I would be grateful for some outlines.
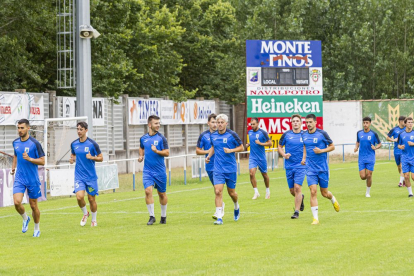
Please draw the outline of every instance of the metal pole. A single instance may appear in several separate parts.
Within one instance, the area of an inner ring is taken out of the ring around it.
[[[187,156],[185,156],[184,161],[184,183],[186,186],[187,182],[186,174],[187,160]]]
[[[76,0],[76,29],[74,38],[76,42],[76,88],[77,100],[76,104],[78,113],[74,116],[88,116],[88,136],[93,139],[93,129],[92,96],[92,84],[91,61],[91,43],[90,38],[80,38],[80,25],[90,25],[90,0]]]
[[[135,173],[135,160],[133,160],[133,167],[132,165],[133,169],[133,191],[135,191],[136,184]]]
[[[344,148],[344,144],[342,145],[343,151],[343,162],[345,162]]]
[[[168,160],[169,174],[169,187],[171,184],[171,159]]]
[[[240,155],[241,154],[237,153],[238,157],[238,175],[240,175]]]
[[[388,144],[389,152],[389,160],[391,160],[391,152],[390,154],[391,150],[390,152],[391,144],[391,143]]]
[[[200,155],[199,160],[199,181],[202,181],[202,175],[201,177],[202,172],[201,165],[202,161],[202,157]]]
[[[272,151],[272,172],[274,169],[275,158],[274,153],[274,148]]]

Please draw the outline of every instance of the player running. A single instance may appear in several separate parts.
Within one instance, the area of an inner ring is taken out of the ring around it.
[[[329,177],[329,169],[327,159],[327,152],[333,151],[335,147],[329,135],[323,130],[316,128],[316,117],[313,113],[306,116],[306,122],[308,130],[302,135],[306,153],[306,167],[307,171],[306,175],[311,194],[311,198],[310,203],[313,216],[313,220],[312,224],[319,224],[318,214],[317,185],[319,184],[322,196],[331,200],[335,211],[339,212],[340,208],[338,201],[328,189]]]
[[[292,130],[289,130],[283,134],[279,142],[278,149],[279,153],[285,160],[286,176],[290,192],[295,198],[295,210],[291,218],[296,220],[299,216],[299,210],[304,211],[304,196],[301,189],[306,173],[306,169],[305,165],[306,161],[306,151],[304,151],[304,147],[302,135],[303,131],[301,130],[302,120],[300,115],[296,114],[291,116]],[[285,147],[285,151],[283,151],[283,146]]]
[[[406,186],[409,193],[409,197],[413,197],[412,189],[410,179],[410,171],[411,173],[411,177],[414,181],[414,137],[413,122],[413,118],[408,117],[405,119],[406,129],[399,134],[398,139],[398,148],[402,150],[402,154],[401,159],[402,169],[405,179]]]
[[[76,194],[77,202],[83,213],[83,216],[80,222],[80,226],[85,226],[88,218],[90,215],[86,208],[85,195],[85,190],[87,193],[92,217],[91,222],[91,227],[97,227],[97,207],[96,198],[95,198],[99,191],[95,166],[95,162],[103,162],[103,156],[97,143],[92,139],[87,137],[88,125],[86,122],[79,122],[77,125],[77,133],[80,139],[77,139],[71,143],[71,151],[70,164],[76,162],[75,171],[75,186],[74,193]]]
[[[234,220],[238,222],[240,215],[240,211],[238,201],[238,196],[235,190],[237,178],[237,166],[235,152],[240,152],[244,150],[242,142],[236,132],[226,128],[228,123],[228,116],[224,114],[219,114],[217,118],[218,131],[211,134],[211,144],[212,146],[208,155],[206,158],[206,163],[210,162],[211,157],[215,154],[214,165],[214,176],[213,176],[215,191],[215,200],[217,219],[214,223],[216,225],[223,225],[222,215],[223,211],[222,210],[223,203],[222,196],[223,189],[225,183],[227,186],[227,190],[234,203]]]
[[[262,129],[259,128],[259,123],[258,118],[251,118],[250,124],[252,128],[248,133],[250,144],[246,144],[246,148],[250,146],[249,165],[250,180],[254,191],[253,201],[254,200],[261,196],[260,195],[257,186],[257,182],[255,176],[258,166],[263,178],[265,183],[266,189],[266,194],[265,199],[270,199],[269,177],[267,173],[267,162],[265,150],[265,146],[272,146],[272,142],[269,137],[268,133]]]
[[[198,142],[197,140],[196,153],[198,155],[205,155],[205,157],[207,157],[210,149],[211,147],[210,137],[211,133],[215,132],[217,129],[216,115],[213,113],[208,116],[208,123],[209,129],[203,132],[199,137]],[[205,169],[211,182],[213,186],[214,191],[215,190],[214,185],[213,175],[214,169],[214,154],[210,159],[209,163],[205,165]],[[222,217],[224,216],[224,210],[225,204],[223,200],[222,212],[223,210]],[[217,219],[217,214],[212,215],[213,219]]]
[[[407,118],[404,116],[400,116],[399,119],[399,125],[390,130],[388,134],[387,141],[394,142],[394,155],[395,161],[397,165],[398,171],[400,174],[400,180],[398,186],[400,187],[405,186],[404,174],[402,173],[401,162],[401,157],[402,153],[401,149],[398,148],[398,137],[401,132],[405,130],[405,125],[404,120]]]
[[[14,205],[17,212],[22,216],[23,220],[22,232],[26,233],[28,229],[28,225],[30,221],[30,217],[26,214],[25,209],[22,203],[25,191],[28,193],[30,206],[32,210],[32,215],[35,223],[33,237],[40,237],[40,213],[37,200],[41,195],[41,185],[38,173],[38,165],[44,165],[45,163],[44,157],[45,155],[41,145],[37,140],[29,135],[30,125],[29,121],[26,119],[20,119],[17,124],[18,133],[20,137],[14,140],[12,144],[14,149],[14,153],[11,174],[12,175],[16,174],[14,179],[13,192]]]
[[[360,178],[363,180],[366,180],[366,197],[370,198],[370,191],[372,183],[372,175],[374,170],[375,162],[375,151],[381,147],[381,142],[377,133],[370,129],[371,123],[371,117],[363,117],[363,127],[364,129],[357,132],[357,141],[354,150],[355,154],[359,150],[358,162]]]
[[[149,215],[150,216],[147,225],[153,225],[156,221],[154,213],[154,200],[152,195],[154,185],[157,190],[161,207],[161,215],[160,224],[166,224],[166,219],[168,198],[166,192],[167,182],[166,169],[164,161],[164,157],[169,157],[169,149],[167,139],[159,132],[160,124],[160,118],[155,115],[151,115],[148,119],[148,126],[149,132],[140,138],[140,145],[138,162],[142,162],[145,159],[143,171],[143,183],[145,191],[145,198]]]

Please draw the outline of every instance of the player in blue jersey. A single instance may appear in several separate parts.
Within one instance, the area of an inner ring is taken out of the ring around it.
[[[258,167],[263,177],[266,188],[266,194],[265,199],[270,199],[269,177],[267,173],[267,162],[265,150],[265,146],[272,146],[272,142],[269,137],[268,133],[262,129],[259,128],[259,123],[258,118],[251,118],[250,124],[252,128],[248,133],[249,142],[246,146],[246,148],[250,146],[249,167],[250,179],[254,192],[253,200],[257,199],[260,195],[257,186],[257,182],[255,176]]]
[[[157,190],[161,207],[161,215],[160,224],[166,224],[166,219],[168,198],[166,192],[167,182],[166,169],[164,161],[164,157],[169,157],[169,149],[167,139],[159,132],[160,124],[160,118],[155,115],[151,115],[148,119],[148,128],[149,132],[140,138],[140,145],[138,162],[141,162],[145,159],[143,171],[143,183],[145,191],[145,198],[149,215],[150,216],[147,225],[153,225],[156,221],[154,213],[154,200],[152,195],[154,185]]]
[[[30,217],[26,214],[24,206],[22,204],[24,194],[27,190],[30,206],[32,210],[32,214],[35,224],[33,237],[40,237],[40,212],[38,207],[37,200],[41,195],[41,185],[38,173],[38,165],[44,165],[45,163],[44,157],[45,155],[41,145],[38,141],[29,135],[30,125],[28,119],[22,119],[18,121],[17,126],[19,137],[13,141],[14,154],[12,166],[11,175],[15,174],[13,189],[13,198],[16,211],[22,216],[23,220],[22,232],[26,233],[28,229],[28,225],[30,221]]]
[[[304,196],[301,189],[306,173],[306,169],[305,165],[306,161],[306,151],[304,151],[304,146],[302,137],[303,131],[301,130],[302,124],[302,119],[300,115],[294,114],[291,118],[292,130],[289,130],[283,134],[279,142],[278,149],[279,153],[285,160],[286,176],[290,192],[295,198],[295,210],[291,218],[296,220],[299,216],[299,210],[304,211]],[[285,147],[285,151],[283,151],[283,146]]]
[[[90,215],[86,208],[85,195],[85,190],[87,193],[92,217],[91,222],[91,227],[97,227],[97,208],[96,197],[99,191],[95,166],[95,162],[103,162],[103,156],[97,143],[92,139],[87,137],[88,125],[86,122],[79,122],[77,125],[77,133],[80,139],[77,139],[71,143],[71,151],[70,164],[76,162],[75,173],[74,193],[76,194],[77,202],[83,213],[83,216],[79,224],[82,226],[86,225],[87,220]]]
[[[374,170],[375,162],[375,151],[381,147],[381,142],[377,133],[370,129],[371,123],[371,117],[363,117],[363,127],[364,129],[357,132],[357,141],[353,152],[357,152],[359,150],[358,162],[359,166],[359,172],[361,180],[366,180],[366,197],[370,197],[370,191],[372,184],[372,175]]]
[[[306,175],[311,194],[311,198],[310,203],[313,216],[313,220],[312,224],[319,224],[318,214],[317,185],[319,184],[322,196],[330,200],[334,207],[335,211],[339,212],[340,208],[338,201],[328,189],[329,177],[329,169],[327,159],[327,153],[334,150],[335,147],[327,132],[320,129],[316,128],[316,117],[313,113],[306,116],[306,122],[308,130],[302,135],[306,153],[306,167],[307,171]]]
[[[399,134],[398,139],[398,148],[402,150],[401,162],[402,166],[402,170],[404,174],[407,190],[408,188],[409,197],[413,197],[412,189],[410,179],[410,171],[411,173],[411,177],[414,181],[414,137],[413,122],[413,118],[407,117],[405,120],[406,129]]]
[[[234,203],[234,220],[237,221],[240,215],[240,211],[238,201],[238,196],[235,189],[236,188],[237,174],[237,164],[235,154],[235,152],[240,152],[244,150],[242,142],[236,132],[233,131],[227,128],[228,120],[228,116],[224,114],[217,115],[217,121],[218,131],[211,134],[211,142],[212,146],[208,155],[206,158],[206,163],[209,163],[213,154],[215,155],[214,164],[214,175],[213,175],[215,191],[215,200],[217,219],[214,223],[215,225],[219,225],[223,224],[222,215],[222,204],[223,206],[222,194],[225,183],[227,186],[227,190]]]
[[[196,153],[198,155],[205,155],[205,157],[207,157],[210,149],[211,147],[210,135],[217,130],[217,128],[216,115],[213,113],[208,116],[208,123],[209,129],[203,132],[199,137],[198,142],[197,140]],[[205,169],[213,186],[214,191],[214,186],[213,174],[214,172],[214,154],[210,159],[209,163],[205,165]],[[223,200],[222,213],[222,217],[224,216],[224,212],[225,204]],[[217,219],[217,214],[212,215],[213,219]]]
[[[387,137],[387,141],[394,142],[394,155],[395,161],[397,165],[398,171],[400,175],[400,178],[398,186],[400,187],[405,186],[404,175],[402,172],[401,163],[401,157],[402,153],[401,149],[398,148],[398,137],[401,132],[405,130],[405,124],[404,122],[406,118],[405,116],[400,116],[399,119],[399,125],[390,130]]]

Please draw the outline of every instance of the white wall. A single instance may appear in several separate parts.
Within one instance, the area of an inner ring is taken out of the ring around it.
[[[328,133],[336,146],[336,148],[333,154],[342,154],[342,146],[337,146],[341,144],[352,143],[356,143],[356,132],[362,129],[362,103],[359,101],[323,101],[323,114],[324,120],[323,127]],[[354,146],[344,146],[345,153],[353,153]]]

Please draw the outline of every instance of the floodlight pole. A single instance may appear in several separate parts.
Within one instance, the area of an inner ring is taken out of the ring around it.
[[[92,85],[91,62],[91,38],[80,38],[80,25],[90,25],[90,0],[76,0],[76,29],[75,33],[76,49],[76,89],[77,99],[76,103],[77,113],[75,116],[88,116],[88,137],[93,138],[93,126]]]

